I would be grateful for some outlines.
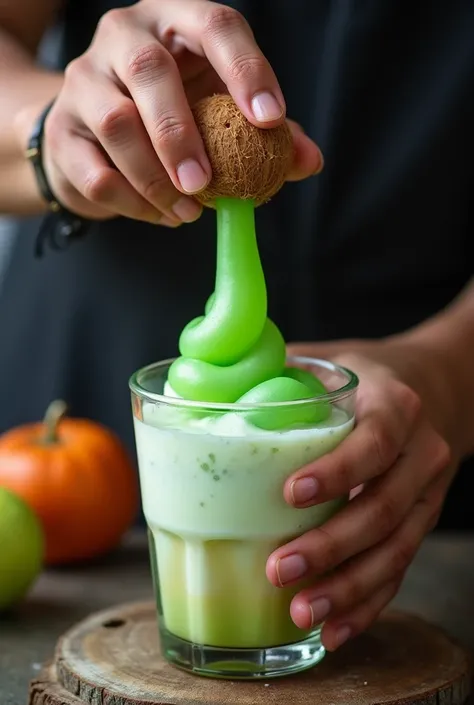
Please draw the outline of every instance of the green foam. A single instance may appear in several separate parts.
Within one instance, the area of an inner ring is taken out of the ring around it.
[[[307,386],[296,380],[282,376],[270,379],[254,387],[240,398],[237,402],[248,404],[259,404],[271,402],[282,402],[308,399],[312,397],[312,392]],[[259,410],[244,412],[247,419],[257,427],[267,430],[278,430],[296,424],[308,424],[315,421],[317,412],[315,405],[307,405],[284,407],[279,409]]]
[[[179,358],[174,362],[169,371],[168,378],[171,385],[178,393],[185,391],[187,399],[205,402],[234,403],[250,388],[276,376],[282,373],[285,362],[285,342],[278,328],[270,319],[266,319],[260,339],[256,343],[239,361],[230,366],[221,366],[212,364],[199,359]]]

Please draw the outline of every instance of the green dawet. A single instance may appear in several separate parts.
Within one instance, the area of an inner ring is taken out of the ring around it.
[[[174,390],[183,398],[203,402],[259,404],[298,401],[322,395],[327,391],[321,381],[307,371],[285,366],[286,357],[285,342],[280,330],[267,316],[267,296],[265,279],[260,259],[255,228],[254,202],[228,198],[216,199],[217,221],[217,259],[215,288],[206,305],[204,315],[190,321],[182,331],[179,343],[180,356],[169,369],[168,379]],[[283,429],[299,423],[316,423],[324,420],[330,415],[330,404],[321,401],[310,404],[290,406],[247,412],[248,420],[256,426],[268,430]]]

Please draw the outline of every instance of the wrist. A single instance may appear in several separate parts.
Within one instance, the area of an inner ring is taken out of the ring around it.
[[[15,173],[20,175],[22,182],[21,186],[18,190],[21,200],[15,210],[23,214],[40,214],[47,211],[47,204],[41,193],[32,168],[26,157],[29,140],[39,116],[49,103],[60,93],[64,79],[63,74],[35,69],[19,75],[18,80],[23,90],[23,94],[28,97],[28,102],[15,102],[12,107],[13,119],[11,123],[11,158]]]
[[[39,103],[33,105],[23,106],[16,114],[13,121],[15,142],[13,146],[15,154],[15,162],[18,166],[15,171],[18,172],[22,180],[21,197],[21,212],[24,214],[41,214],[47,211],[48,205],[42,194],[33,169],[27,157],[29,140],[39,116],[45,107],[45,103]]]
[[[16,105],[13,111],[13,124],[16,140],[16,148],[19,154],[24,157],[30,135],[39,115],[46,107],[61,91],[64,80],[63,74],[35,70],[25,75],[21,74],[18,78],[25,95],[29,96],[28,102],[22,102]]]
[[[25,155],[37,186],[37,192],[49,214],[43,222],[37,235],[35,252],[37,256],[42,256],[46,242],[54,249],[63,249],[69,245],[72,240],[84,235],[89,222],[84,218],[66,208],[57,197],[51,187],[49,177],[45,165],[45,124],[48,116],[56,100],[51,100],[47,105],[43,106],[32,125],[26,143]],[[20,119],[25,119],[25,124],[30,122],[30,111],[27,112]]]

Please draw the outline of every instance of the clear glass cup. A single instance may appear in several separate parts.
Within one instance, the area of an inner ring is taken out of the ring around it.
[[[177,666],[200,675],[236,679],[268,678],[298,672],[317,664],[326,654],[320,640],[321,625],[309,631],[299,630],[291,620],[289,609],[292,598],[305,584],[277,589],[266,579],[266,561],[274,549],[324,522],[348,502],[345,496],[310,508],[294,509],[284,502],[282,490],[285,479],[298,468],[334,449],[352,431],[358,378],[351,371],[323,360],[298,357],[289,359],[287,363],[313,372],[324,384],[329,393],[302,401],[254,405],[199,403],[162,395],[172,360],[152,364],[136,372],[130,380],[142,500],[147,526],[161,646],[167,660]],[[276,431],[264,431],[251,424],[252,415],[264,413],[283,414],[296,409],[308,409],[308,405],[329,405],[329,416],[321,423]]]

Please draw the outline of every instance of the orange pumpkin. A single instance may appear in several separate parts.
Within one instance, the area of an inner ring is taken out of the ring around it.
[[[134,467],[121,441],[107,428],[90,420],[65,417],[66,405],[60,401],[54,401],[48,409],[43,422],[24,425],[6,432],[0,438],[0,483],[24,499],[38,515],[43,525],[46,538],[46,563],[50,565],[69,563],[94,558],[114,548],[135,518],[139,503],[138,483]]]

